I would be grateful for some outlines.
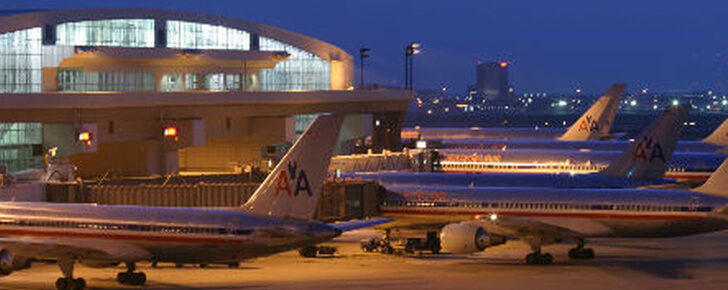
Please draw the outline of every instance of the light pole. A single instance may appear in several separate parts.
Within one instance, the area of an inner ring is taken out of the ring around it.
[[[411,42],[405,49],[405,89],[413,89],[413,61],[412,56],[416,54],[420,53],[419,47],[422,45],[418,43]]]
[[[360,48],[359,52],[360,64],[360,89],[365,89],[364,74],[364,62],[365,58],[369,58],[369,54],[367,53],[371,50],[368,48]]]

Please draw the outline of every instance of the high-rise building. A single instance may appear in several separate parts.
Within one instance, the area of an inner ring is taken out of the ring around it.
[[[508,71],[509,63],[505,62],[487,62],[483,63],[479,62],[477,66],[476,75],[476,90],[478,95],[484,99],[486,103],[506,103],[510,101]]]

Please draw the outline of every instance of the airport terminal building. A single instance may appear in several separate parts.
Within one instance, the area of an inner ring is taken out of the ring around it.
[[[254,22],[196,13],[140,9],[87,9],[64,11],[46,11],[0,16],[0,164],[12,172],[42,166],[45,153],[52,148],[78,166],[81,175],[90,176],[112,173],[123,175],[144,175],[185,171],[228,171],[232,165],[256,164],[294,140],[316,113],[344,113],[348,115],[341,139],[346,140],[372,135],[375,149],[399,149],[399,125],[412,92],[393,90],[354,91],[353,77],[354,65],[352,56],[334,45],[290,31]]]

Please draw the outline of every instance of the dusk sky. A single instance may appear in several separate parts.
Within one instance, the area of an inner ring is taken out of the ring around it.
[[[653,91],[684,91],[704,89],[728,90],[728,28],[726,16],[728,1],[714,0],[679,1],[675,0],[622,0],[600,1],[567,0],[557,1],[529,0],[441,0],[381,0],[359,1],[327,0],[306,1],[178,0],[170,1],[152,0],[99,1],[77,0],[50,1],[26,0],[3,2],[2,9],[58,9],[108,7],[143,7],[208,13],[256,21],[302,33],[340,46],[356,57],[361,46],[372,48],[367,65],[367,81],[383,84],[402,83],[404,47],[411,41],[423,43],[423,53],[415,57],[415,88],[448,87],[451,92],[462,93],[475,79],[475,65],[478,60],[505,60],[511,62],[511,79],[518,93],[539,92],[569,92],[578,87],[589,93],[601,92],[614,82],[628,82],[632,91],[647,86]]]

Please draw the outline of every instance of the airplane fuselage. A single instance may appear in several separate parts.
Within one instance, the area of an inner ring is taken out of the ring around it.
[[[490,149],[470,150],[462,149],[437,150],[440,154],[440,167],[442,171],[463,173],[470,172],[499,173],[574,173],[578,174],[599,172],[604,169],[623,153],[618,151],[579,151],[557,150],[515,149],[498,150]],[[712,173],[723,161],[725,156],[716,153],[696,152],[674,152],[665,176],[669,178],[686,179],[707,179]],[[654,156],[644,156],[646,160]],[[641,155],[634,158],[643,158]]]
[[[445,149],[527,149],[550,150],[572,150],[576,151],[580,150],[603,151],[624,151],[632,142],[619,140],[593,141],[561,141],[553,139],[455,139],[451,140],[433,141],[440,144],[440,148]],[[698,152],[715,153],[725,149],[722,147],[710,144],[697,140],[689,141],[678,141],[675,148],[675,152]]]
[[[129,261],[143,260],[182,263],[230,263],[314,244],[337,236],[340,232],[319,222],[287,220],[261,217],[234,210],[120,206],[85,205],[38,203],[0,203],[0,238],[22,238],[38,242],[49,241],[67,246],[83,248],[85,253],[80,260],[105,261],[112,257],[122,257],[129,254]]]
[[[682,236],[728,229],[728,221],[723,213],[716,212],[728,203],[728,199],[724,198],[681,190],[617,189],[572,189],[497,187],[469,188],[465,187],[431,187],[393,186],[388,188],[387,198],[381,210],[384,216],[399,222],[392,227],[416,227],[428,225],[433,226],[474,219],[490,221],[490,217],[531,220],[569,229],[581,233],[586,237],[619,237],[626,238]]]
[[[585,174],[554,173],[548,174],[519,174],[497,173],[450,173],[446,174],[426,172],[368,172],[366,173],[353,173],[341,174],[342,178],[361,179],[373,180],[382,185],[408,185],[431,186],[454,186],[487,187],[511,186],[516,185],[520,187],[544,187],[567,188],[631,188],[644,186],[673,184],[676,180],[668,179],[655,179],[657,180],[614,177],[597,173]]]

